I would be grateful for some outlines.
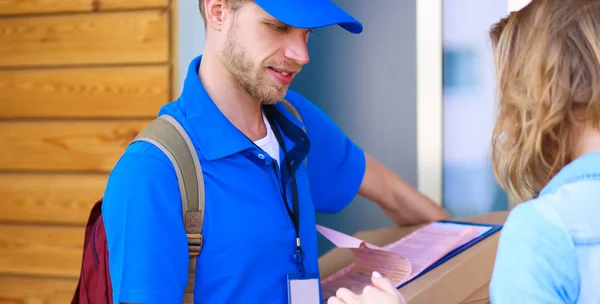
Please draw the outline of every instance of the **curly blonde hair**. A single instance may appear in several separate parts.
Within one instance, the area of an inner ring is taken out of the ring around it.
[[[556,173],[573,160],[572,150],[580,125],[591,125],[598,128],[600,124],[600,0],[533,0],[529,5],[501,20],[490,31],[496,69],[499,111],[492,137],[492,158],[494,173],[500,184],[512,197],[522,202],[534,198]]]

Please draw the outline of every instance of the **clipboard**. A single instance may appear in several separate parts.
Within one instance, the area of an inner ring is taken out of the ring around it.
[[[399,289],[415,280],[439,266],[456,256],[489,237],[493,235],[502,229],[503,225],[499,225],[491,224],[470,222],[447,220],[440,220],[439,223],[448,223],[460,225],[483,227],[489,227],[490,229],[466,243],[456,248],[425,269],[420,273],[414,277],[404,282],[396,288]]]

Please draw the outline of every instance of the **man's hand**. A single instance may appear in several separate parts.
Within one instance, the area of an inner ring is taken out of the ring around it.
[[[359,190],[359,194],[368,199],[376,202],[389,217],[399,225],[410,225],[439,220],[448,218],[448,214],[431,200],[422,194],[392,171],[376,160],[369,155],[365,153],[366,161],[366,172]]]
[[[341,288],[336,292],[336,296],[329,298],[327,303],[330,304],[405,304],[406,302],[404,298],[389,279],[381,277],[380,273],[374,272],[372,278],[373,287],[370,285],[364,288],[362,294],[358,295],[345,288]]]

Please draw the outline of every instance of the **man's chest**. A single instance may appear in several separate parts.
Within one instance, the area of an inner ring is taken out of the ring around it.
[[[293,223],[293,217],[300,213],[300,224],[314,221],[314,210],[304,168],[297,170],[295,181],[290,180],[283,182],[278,167],[273,164],[269,165],[254,164],[250,162],[242,163],[233,171],[229,165],[227,171],[217,165],[213,167],[207,166],[204,179],[205,187],[205,216],[203,232],[205,243],[205,250],[218,250],[240,248],[244,246],[259,244],[295,244],[295,227]],[[294,181],[296,185],[296,190],[298,201],[298,210],[294,210],[293,205]]]

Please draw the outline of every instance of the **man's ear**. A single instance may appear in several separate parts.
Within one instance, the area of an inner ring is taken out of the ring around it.
[[[222,29],[224,22],[226,11],[227,5],[226,0],[205,0],[205,13],[207,22],[206,26],[218,31]]]

